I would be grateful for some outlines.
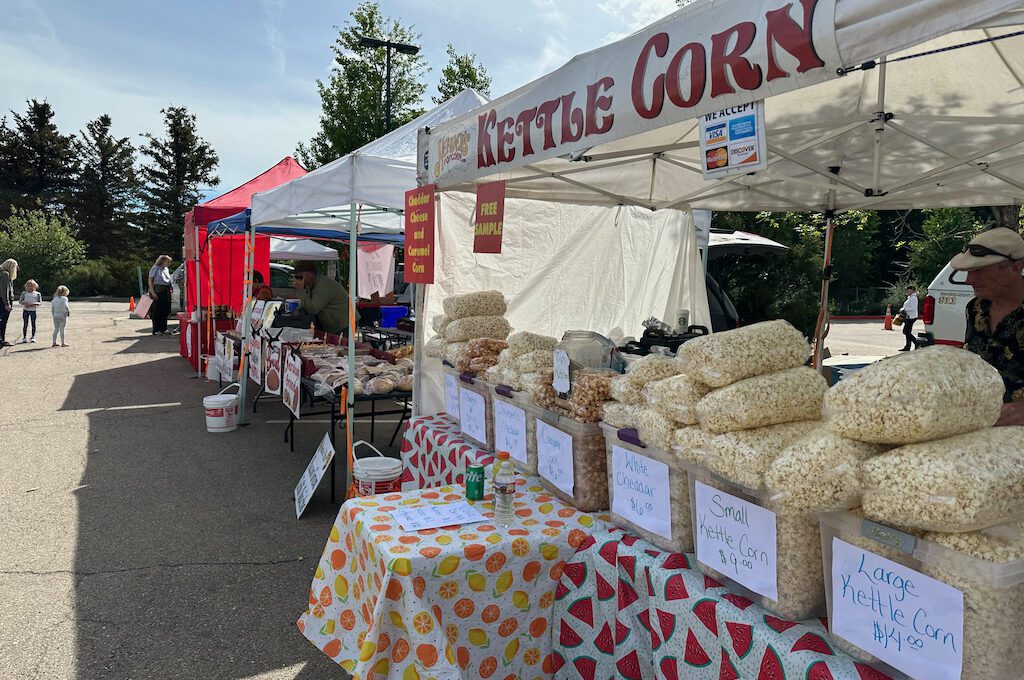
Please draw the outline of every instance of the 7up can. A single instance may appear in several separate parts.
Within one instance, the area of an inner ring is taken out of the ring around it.
[[[467,465],[465,477],[466,496],[467,500],[482,500],[484,496],[484,465],[476,463],[471,463]]]

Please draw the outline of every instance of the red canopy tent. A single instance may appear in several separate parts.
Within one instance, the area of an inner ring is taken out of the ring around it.
[[[204,307],[210,305],[210,254],[207,249],[212,248],[213,276],[213,305],[230,305],[237,313],[241,313],[245,262],[245,235],[223,236],[208,241],[205,228],[209,223],[238,213],[250,207],[252,194],[274,188],[308,172],[291,156],[283,159],[271,168],[240,186],[216,198],[194,207],[185,217],[184,235],[188,282],[187,289],[188,294],[187,307],[190,315],[196,304],[196,263],[199,262],[200,290],[199,304]],[[269,237],[257,236],[254,269],[269,277]]]

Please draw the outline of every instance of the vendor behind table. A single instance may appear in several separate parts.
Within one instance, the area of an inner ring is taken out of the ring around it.
[[[349,326],[349,293],[342,284],[324,275],[317,272],[315,262],[304,261],[297,264],[293,274],[294,286],[298,292],[300,311],[312,316],[317,329],[330,333],[342,335]],[[357,310],[355,316],[357,324],[360,317]]]

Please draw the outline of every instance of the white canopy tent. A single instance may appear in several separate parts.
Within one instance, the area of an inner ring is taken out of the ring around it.
[[[317,243],[310,239],[292,239],[274,236],[270,238],[270,260],[329,261],[337,261],[339,256],[337,250]]]
[[[478,182],[505,179],[507,195],[582,203],[724,210],[850,210],[1020,203],[1024,193],[1024,42],[1013,26],[1023,19],[1022,0],[922,0],[903,4],[879,0],[699,0],[621,41],[577,57],[558,70],[463,117],[422,133],[420,179],[444,189],[470,190]],[[702,179],[698,116],[765,98],[769,168],[716,182]],[[435,164],[446,139],[465,134],[476,153],[462,162]],[[521,119],[534,124],[521,127],[508,124]],[[825,248],[828,271],[831,230]],[[816,335],[825,333],[824,313]]]

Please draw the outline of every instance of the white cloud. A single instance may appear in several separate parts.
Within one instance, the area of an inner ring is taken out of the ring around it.
[[[279,74],[284,74],[286,69],[285,41],[279,29],[280,23],[284,15],[286,0],[261,0],[261,6],[264,18],[265,39],[267,46],[274,58],[275,71]]]
[[[603,0],[596,5],[600,10],[614,19],[617,24],[622,26],[625,30],[610,31],[607,37],[609,41],[615,41],[630,34],[679,9],[675,0]]]

